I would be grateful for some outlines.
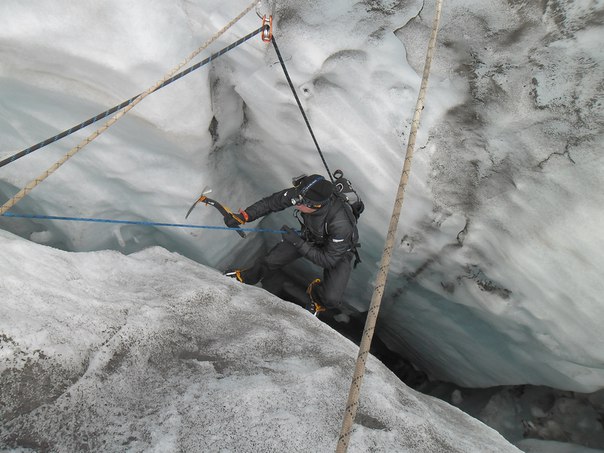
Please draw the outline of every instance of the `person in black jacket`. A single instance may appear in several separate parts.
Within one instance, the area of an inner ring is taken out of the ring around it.
[[[247,284],[256,284],[268,275],[302,256],[323,269],[323,280],[316,279],[308,285],[307,292],[311,298],[307,308],[313,313],[335,308],[341,305],[343,295],[350,276],[351,264],[358,238],[356,220],[349,205],[334,193],[334,185],[319,174],[294,178],[294,187],[282,190],[260,200],[239,213],[225,216],[225,224],[229,227],[239,227],[244,223],[253,221],[271,213],[280,211],[293,206],[298,210],[297,216],[302,224],[302,232],[299,236],[295,230],[286,225],[281,228],[286,232],[282,234],[283,240],[247,269],[231,271],[225,274]]]

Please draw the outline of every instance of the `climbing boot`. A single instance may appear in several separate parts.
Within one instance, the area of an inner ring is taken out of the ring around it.
[[[306,309],[316,316],[321,312],[326,311],[326,308],[317,301],[316,294],[313,298],[313,288],[314,288],[321,283],[321,279],[314,279],[308,286],[306,292],[309,296],[309,301],[306,306]]]
[[[229,277],[237,279],[239,282],[244,283],[244,281],[241,275],[241,270],[233,270],[235,271],[226,272],[224,275]]]

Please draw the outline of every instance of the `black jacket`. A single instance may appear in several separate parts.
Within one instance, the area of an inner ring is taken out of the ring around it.
[[[350,258],[358,240],[358,233],[354,216],[349,205],[336,195],[332,195],[329,203],[312,213],[308,214],[300,212],[303,224],[302,233],[303,241],[298,247],[301,254],[315,264],[324,268],[330,268],[335,266],[337,262],[345,257]],[[291,201],[295,196],[295,190],[293,187],[275,193],[258,201],[245,209],[251,222],[272,212],[277,212],[293,206]]]

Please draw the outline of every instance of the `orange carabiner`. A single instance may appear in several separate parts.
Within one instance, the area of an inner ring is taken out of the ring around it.
[[[272,15],[268,16],[264,15],[263,17],[263,21],[262,25],[263,29],[262,34],[262,38],[263,42],[269,43],[272,39],[273,33],[273,19]]]

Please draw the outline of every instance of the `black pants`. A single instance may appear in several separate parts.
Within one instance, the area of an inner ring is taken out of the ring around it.
[[[352,253],[346,253],[336,264],[333,268],[325,268],[323,271],[323,278],[320,285],[313,288],[313,297],[328,309],[336,308],[341,305],[344,292],[346,288],[351,272],[351,262],[353,255]],[[284,241],[279,243],[269,251],[267,255],[258,259],[251,268],[241,271],[241,276],[244,282],[252,285],[257,283],[265,277],[302,256],[296,247],[288,242]]]

